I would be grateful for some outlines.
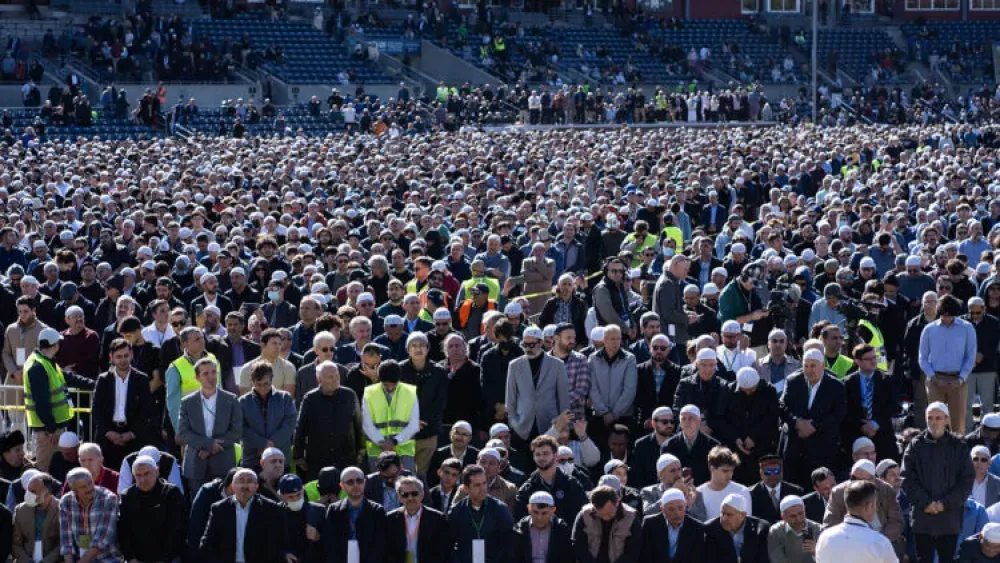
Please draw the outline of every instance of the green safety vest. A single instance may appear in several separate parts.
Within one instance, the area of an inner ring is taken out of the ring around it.
[[[439,86],[437,89],[437,101],[446,101],[448,97],[448,88],[445,86]]]
[[[871,339],[867,343],[873,347],[877,355],[877,369],[887,373],[888,369],[888,364],[884,341],[881,331],[874,324],[867,320],[861,320],[858,327],[865,327],[872,335]]]
[[[392,396],[392,404],[387,403],[383,388],[380,382],[366,387],[363,393],[373,424],[386,439],[395,436],[407,426],[412,409],[417,400],[417,391],[414,385],[399,382]],[[395,452],[402,456],[415,456],[415,442],[412,438],[407,441],[396,445]],[[381,452],[381,448],[370,440],[366,440],[366,450],[370,458],[377,457]]]
[[[29,428],[44,428],[45,425],[37,413],[33,392],[30,385],[30,380],[27,374],[36,362],[43,366],[48,377],[48,390],[50,409],[56,424],[61,425],[69,421],[73,418],[70,402],[70,397],[63,374],[59,366],[36,350],[26,361],[22,369],[26,414]]]
[[[180,376],[181,390],[181,396],[183,397],[202,388],[196,378],[193,364],[183,354],[169,365],[175,368]],[[206,357],[212,360],[216,365],[218,379],[221,385],[221,367],[215,356],[210,353],[206,353]]]
[[[837,359],[831,365],[828,358],[825,358],[827,369],[834,373],[838,379],[843,380],[847,374],[854,366],[854,361],[843,355],[838,355]]]
[[[314,480],[304,484],[304,490],[306,498],[309,502],[318,502],[321,496],[321,495],[318,489],[318,480]],[[337,494],[338,498],[341,499],[346,498],[346,492],[341,489]]]
[[[497,52],[503,52],[505,49],[505,42],[503,38],[497,37],[494,42],[494,47]]]
[[[662,229],[661,234],[673,240],[676,245],[676,251],[680,251],[684,246],[683,233],[679,227],[673,226],[667,226]]]
[[[473,286],[479,283],[486,283],[489,287],[488,299],[494,301],[498,298],[500,291],[500,287],[499,282],[495,278],[483,276],[484,277],[474,277],[462,283],[461,286],[464,290],[464,294],[466,298],[471,298],[471,290]]]
[[[641,255],[646,247],[655,247],[657,240],[655,236],[647,232],[644,240],[637,243],[633,250],[633,259],[631,267],[639,267],[642,263]],[[637,240],[636,234],[633,232],[627,236],[624,242],[629,244]],[[681,244],[678,248],[683,248],[683,240]]]

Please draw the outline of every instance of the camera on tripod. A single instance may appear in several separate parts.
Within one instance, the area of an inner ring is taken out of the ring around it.
[[[875,315],[876,312],[885,309],[885,305],[881,303],[860,301],[846,296],[841,296],[836,310],[846,317],[849,322],[857,322],[861,320],[868,320]]]

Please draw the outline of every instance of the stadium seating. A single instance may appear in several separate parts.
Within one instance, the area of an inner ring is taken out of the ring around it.
[[[343,132],[344,128],[342,120],[334,120],[324,112],[321,116],[317,118],[310,115],[305,104],[296,106],[285,106],[277,109],[285,115],[287,126],[294,132],[300,129],[308,136],[315,136]],[[216,135],[219,131],[220,122],[225,122],[227,134],[232,129],[233,117],[224,117],[222,108],[202,108],[197,116],[193,118],[187,118],[183,123],[183,127],[196,132],[208,135]],[[244,123],[247,129],[247,135],[251,137],[260,136],[270,136],[275,134],[273,125],[274,119],[262,118],[260,122],[255,124]]]
[[[920,58],[925,62],[929,62],[930,55],[936,54],[943,59],[940,68],[958,82],[975,83],[984,81],[993,82],[991,52],[993,42],[1000,38],[1000,21],[929,21],[922,25],[914,24],[904,25],[900,28],[909,41],[911,56]],[[960,68],[943,61],[945,57],[953,48],[957,49],[957,59],[961,64]]]
[[[48,140],[71,140],[81,137],[93,138],[98,137],[107,140],[145,139],[163,137],[165,133],[152,127],[132,123],[126,118],[120,118],[112,117],[102,109],[98,109],[98,119],[90,127],[70,126],[54,126],[46,124],[46,134],[44,138]],[[24,132],[26,127],[32,126],[35,119],[39,112],[38,108],[9,109],[14,122],[10,128],[15,137],[20,137]]]
[[[280,47],[284,53],[285,61],[284,65],[264,64],[267,69],[285,81],[301,83],[323,83],[336,82],[339,71],[346,70],[360,83],[373,84],[391,83],[395,81],[374,65],[354,59],[350,54],[346,44],[335,42],[323,33],[304,23],[255,19],[247,17],[239,17],[232,20],[197,20],[193,21],[194,37],[197,41],[204,34],[217,44],[228,38],[234,41],[239,40],[245,32],[250,38],[255,49],[262,50],[272,44]]]
[[[862,80],[871,73],[873,68],[880,65],[878,54],[898,48],[895,43],[884,30],[871,28],[837,28],[819,30],[818,53],[824,67],[829,55],[835,48],[838,53],[838,67],[857,80]],[[906,82],[905,73],[893,72],[878,81],[893,84]],[[807,32],[805,46],[811,45],[811,34]]]

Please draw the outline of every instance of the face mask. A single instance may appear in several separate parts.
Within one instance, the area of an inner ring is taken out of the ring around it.
[[[564,474],[568,475],[572,475],[574,468],[574,462],[564,462],[559,464],[559,468]]]
[[[268,298],[269,300],[274,301],[275,301],[279,300],[280,296],[280,292],[276,291],[269,291],[267,292]]]
[[[297,512],[301,510],[304,505],[305,501],[302,497],[296,501],[287,502],[287,505],[290,510]]]
[[[673,256],[675,252],[676,251],[672,248],[668,247],[664,247],[662,250],[664,256],[669,258]]]
[[[24,503],[29,506],[34,507],[38,505],[38,499],[36,494],[30,491],[26,491],[24,494]]]

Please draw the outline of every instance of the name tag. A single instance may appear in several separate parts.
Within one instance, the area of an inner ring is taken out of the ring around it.
[[[486,563],[485,552],[485,540],[481,539],[474,539],[472,547],[472,556],[473,563]]]
[[[22,347],[16,349],[15,356],[15,362],[17,366],[23,366],[26,361],[26,349]]]
[[[41,562],[44,556],[42,541],[37,539],[34,543],[34,548],[32,557],[35,563]]]
[[[348,563],[360,563],[360,553],[358,541],[356,539],[348,540],[347,559]]]
[[[677,336],[676,335],[676,328],[674,324],[669,324],[668,327],[668,336],[673,337]]]
[[[89,549],[91,545],[91,535],[79,535],[77,539],[77,544],[79,548],[80,555],[82,558]]]

